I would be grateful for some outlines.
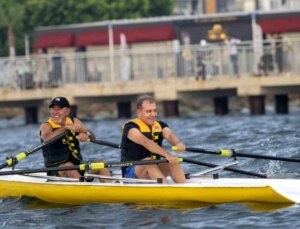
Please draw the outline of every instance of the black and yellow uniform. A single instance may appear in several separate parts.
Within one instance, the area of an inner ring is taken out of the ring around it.
[[[68,131],[65,137],[62,138],[51,144],[43,149],[43,154],[45,161],[45,166],[48,167],[57,166],[62,163],[67,162],[71,162],[75,165],[76,165],[80,164],[82,160],[82,156],[80,152],[80,149],[79,142],[76,138],[75,133],[72,131]],[[54,132],[57,128],[61,128],[61,125],[55,124],[51,117],[47,122],[48,123],[52,126]],[[65,124],[71,124],[73,123],[73,119],[68,117],[66,120]],[[41,140],[43,143],[42,139]]]
[[[129,139],[127,137],[128,133],[131,128],[135,128],[139,129],[141,133],[149,139],[153,140],[155,142],[160,146],[162,146],[163,139],[162,130],[169,125],[161,121],[157,121],[150,127],[147,125],[141,120],[137,118],[129,121],[125,123],[123,127],[122,134],[122,140],[121,145],[125,146],[123,147],[121,151],[121,161],[141,160],[147,157],[151,157],[155,155],[149,151],[141,145],[135,143]]]

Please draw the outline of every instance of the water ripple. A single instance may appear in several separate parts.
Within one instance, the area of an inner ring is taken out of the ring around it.
[[[298,213],[300,209],[298,205],[289,206],[253,204],[228,204],[212,205],[206,204],[196,205],[191,208],[180,206],[175,207],[138,205],[134,204],[93,204],[81,206],[69,206],[46,203],[32,198],[13,199],[9,198],[0,201],[0,228],[69,228],[85,228],[89,227],[102,228],[271,228],[300,228]],[[229,116],[219,117],[204,115],[191,117],[164,119],[187,146],[213,149],[230,148],[242,153],[247,153],[300,158],[300,117],[299,112],[284,116],[270,115],[252,117],[244,114],[234,114]],[[0,141],[0,161],[5,161],[7,156],[15,155],[22,151],[27,150],[40,144],[38,137],[38,131],[39,125],[33,125],[25,126],[22,120],[0,120],[0,133],[2,137]],[[257,172],[266,173],[274,177],[300,177],[299,163],[282,162],[239,157],[237,168]],[[121,127],[126,120],[101,119],[86,122],[86,125],[96,133],[98,139],[120,143]],[[82,143],[82,152],[85,159],[92,160],[104,159],[114,161],[119,160],[120,154],[119,150],[90,143]],[[229,159],[217,156],[197,153],[183,153],[185,157],[217,164],[229,163]],[[17,165],[20,168],[34,168],[43,166],[42,152],[38,151]],[[191,173],[206,169],[205,167],[183,163],[184,170]],[[224,172],[219,176],[240,177],[241,175],[229,172]],[[165,144],[165,148],[169,148],[169,144]]]

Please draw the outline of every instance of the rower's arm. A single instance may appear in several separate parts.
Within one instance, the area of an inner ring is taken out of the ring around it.
[[[94,140],[96,139],[95,135],[91,130],[87,129],[87,128],[79,119],[75,118],[74,119],[74,124],[77,128],[76,129],[76,133],[80,135],[81,134],[88,135],[84,137],[83,137],[82,141],[86,141],[86,139]],[[81,136],[80,137],[81,139]]]
[[[149,151],[162,156],[166,158],[169,162],[178,162],[178,161],[177,157],[175,157],[167,152],[161,147],[153,141],[144,136],[137,128],[131,128],[128,132],[127,137],[132,141],[145,147]]]
[[[59,135],[60,134],[61,134],[67,130],[67,128],[65,127],[60,128],[54,131],[53,132],[52,126],[48,123],[43,123],[40,128],[41,134],[41,139],[45,142]]]
[[[184,151],[186,147],[185,148],[185,144],[181,143],[179,139],[175,134],[169,127],[165,127],[162,132],[163,136],[172,146],[176,146],[177,148],[176,152],[182,152]]]

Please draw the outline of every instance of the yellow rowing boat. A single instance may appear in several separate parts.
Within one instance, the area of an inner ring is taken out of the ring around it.
[[[216,179],[205,177],[201,177],[188,179],[186,184],[160,184],[146,181],[140,182],[138,180],[134,181],[124,180],[116,178],[113,182],[108,183],[94,182],[81,182],[73,179],[65,178],[61,178],[49,179],[49,177],[42,175],[37,176],[33,175],[8,175],[0,177],[0,198],[29,196],[34,197],[47,202],[56,203],[78,205],[93,203],[157,203],[187,203],[191,202],[214,203],[251,202],[290,203],[300,203],[300,180],[294,179],[260,179],[238,178],[222,178]]]

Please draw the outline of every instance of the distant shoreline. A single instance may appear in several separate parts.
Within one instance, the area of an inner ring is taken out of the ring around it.
[[[89,104],[83,103],[77,105],[77,116],[82,119],[88,120],[92,120],[96,117],[103,118],[117,118],[117,108],[115,103],[108,102],[106,103],[93,103]],[[179,101],[179,111],[180,115],[185,116],[194,115],[197,113],[214,113],[213,99],[209,98],[195,98],[193,99],[184,99]],[[243,112],[249,109],[249,104],[248,97],[229,97],[229,112]],[[23,108],[14,107],[10,108],[9,107],[0,108],[0,119],[24,118],[24,112]],[[300,107],[300,96],[295,94],[289,96],[289,107]],[[44,106],[39,109],[39,120],[46,119],[49,115],[49,108],[46,106]],[[266,96],[266,108],[275,109],[274,101],[273,96]],[[162,114],[162,106],[159,102],[158,109],[159,116],[163,115]],[[134,103],[132,103],[132,116],[135,112]]]

